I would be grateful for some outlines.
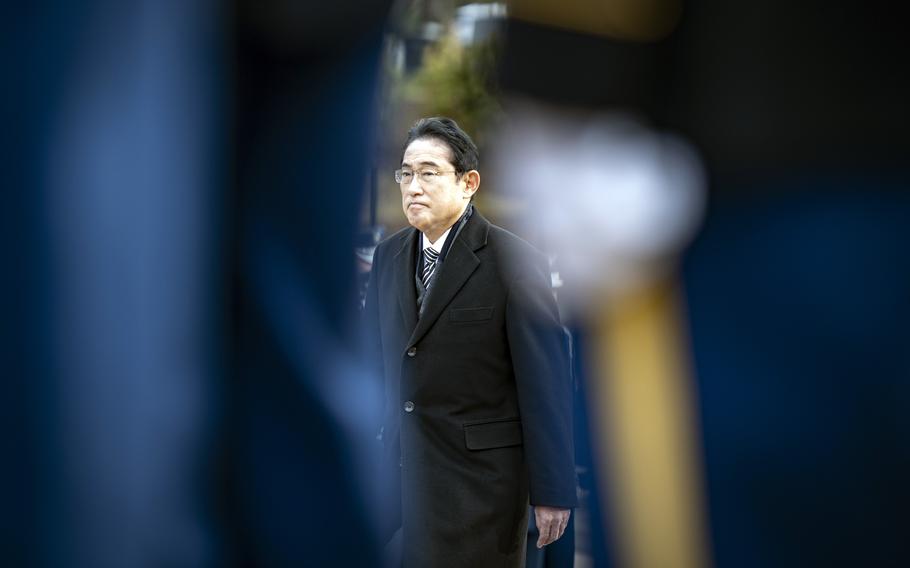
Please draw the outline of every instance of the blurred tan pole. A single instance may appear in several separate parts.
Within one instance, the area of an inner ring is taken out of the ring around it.
[[[509,17],[537,24],[565,29],[580,33],[603,36],[633,41],[653,41],[664,37],[677,25],[682,9],[682,0],[508,0]]]
[[[593,405],[589,412],[597,445],[608,450],[596,453],[602,475],[601,486],[607,490],[613,510],[602,512],[613,515],[610,525],[616,527],[619,550],[617,556],[623,568],[701,568],[710,566],[703,490],[694,383],[690,377],[679,289],[675,281],[669,280],[600,303],[593,357],[588,363],[594,365],[590,387]]]

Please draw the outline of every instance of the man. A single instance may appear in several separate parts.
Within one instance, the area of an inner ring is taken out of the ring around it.
[[[485,220],[471,203],[480,184],[477,147],[451,118],[420,119],[409,132],[396,180],[400,183],[403,210],[411,226],[389,237],[377,246],[365,307],[370,346],[385,383],[385,408],[380,436],[384,454],[384,476],[391,499],[387,538],[395,531],[404,567],[447,567],[522,566],[524,556],[529,498],[540,533],[539,548],[560,538],[576,503],[569,366],[545,258],[525,241]]]

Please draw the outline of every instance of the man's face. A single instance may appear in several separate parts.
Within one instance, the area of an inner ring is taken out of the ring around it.
[[[451,151],[445,143],[431,138],[424,138],[413,141],[406,149],[402,160],[401,169],[406,174],[404,181],[400,185],[402,196],[402,206],[409,223],[424,233],[434,241],[459,218],[464,211],[479,182],[479,174],[474,170],[462,177],[456,175],[455,168],[451,162]]]

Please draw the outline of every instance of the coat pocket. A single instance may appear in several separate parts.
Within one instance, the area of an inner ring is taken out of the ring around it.
[[[492,318],[494,306],[489,307],[467,308],[455,308],[449,310],[449,321],[453,323],[470,323],[486,321]]]
[[[463,425],[466,447],[470,450],[481,450],[522,445],[522,432],[520,419],[516,418],[507,419],[499,419],[480,422],[470,422]]]

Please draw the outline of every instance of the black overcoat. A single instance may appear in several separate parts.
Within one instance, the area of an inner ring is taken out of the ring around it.
[[[385,380],[385,403],[381,433],[387,489],[395,504],[387,512],[393,529],[401,523],[404,567],[491,567],[520,566],[523,562],[528,503],[569,508],[576,504],[571,408],[572,394],[567,349],[550,285],[546,259],[528,243],[489,222],[475,211],[454,239],[426,297],[423,315],[418,318],[415,278],[419,232],[411,227],[398,232],[377,246],[365,306],[365,319],[377,368]]]

